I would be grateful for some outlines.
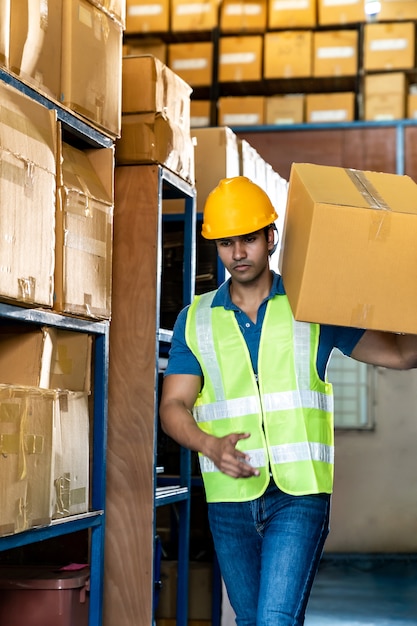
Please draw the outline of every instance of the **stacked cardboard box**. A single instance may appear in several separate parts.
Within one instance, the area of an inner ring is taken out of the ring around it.
[[[121,113],[120,103],[121,79],[121,57],[124,17],[124,2],[119,0],[45,0],[38,2],[24,3],[10,0],[0,0],[0,64],[45,96],[61,103],[113,137],[120,135]]]
[[[303,30],[295,31],[290,31],[270,32],[265,34],[264,39],[264,57],[263,72],[264,78],[304,78],[312,76],[313,40],[313,32],[310,30]]]
[[[147,55],[134,57],[130,56],[123,59],[122,105],[123,110],[121,138],[116,142],[116,159],[119,164],[149,163],[154,162],[162,164],[190,183],[194,183],[194,151],[190,130],[190,103],[191,87],[174,72],[157,58]]]
[[[56,250],[54,308],[58,311],[88,317],[108,319],[111,315],[112,244],[113,234],[113,196],[114,148],[81,150],[62,141],[58,170],[58,182],[56,224]]]
[[[268,5],[267,0],[222,0],[220,7],[220,31],[223,33],[240,33],[263,32],[266,30]]]
[[[269,30],[280,29],[314,28],[317,24],[317,0],[305,0],[302,2],[283,0],[270,0],[268,4],[268,26]]]
[[[56,114],[4,83],[0,83],[0,199],[1,211],[0,234],[2,242],[0,250],[0,298],[25,304],[53,307],[53,275],[55,248],[55,210],[57,127]]]
[[[23,332],[12,325],[3,326],[0,335],[0,441],[1,453],[0,489],[2,505],[0,512],[0,534],[4,535],[23,531],[35,526],[49,524],[51,519],[87,512],[89,505],[89,397],[91,374],[91,339],[90,335],[48,328],[40,328]]]

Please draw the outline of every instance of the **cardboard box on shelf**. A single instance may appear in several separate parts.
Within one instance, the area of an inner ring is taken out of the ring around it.
[[[122,41],[123,27],[102,11],[85,0],[63,0],[61,78],[60,102],[89,121],[114,138],[120,136],[121,122]]]
[[[45,0],[41,2],[11,2],[10,37],[10,68],[12,72],[39,91],[47,96],[59,101],[61,85],[61,43],[62,1]]]
[[[341,122],[349,122],[355,120],[355,93],[351,92],[341,92],[339,93],[305,94],[306,120],[307,123]]]
[[[193,89],[178,75],[166,65],[151,55],[123,58],[122,109],[124,114],[149,113],[161,114],[174,125],[186,132],[189,132],[190,124],[190,97]]]
[[[50,389],[65,389],[75,391],[91,392],[91,365],[92,337],[87,334],[50,327],[40,327],[28,330],[19,328],[12,324],[2,324],[0,331],[0,384],[17,385]]]
[[[211,124],[211,118],[212,104],[210,100],[191,100],[190,107],[190,124],[191,128],[205,127],[209,127]]]
[[[206,562],[190,561],[189,566],[189,573],[188,616],[190,620],[211,620],[212,614],[212,563]],[[161,575],[162,585],[159,597],[158,605],[155,613],[157,620],[161,618],[166,619],[175,618],[176,612],[177,571],[178,563],[175,561],[161,560]]]
[[[407,99],[407,118],[412,119],[417,119],[417,93],[409,93]]]
[[[218,16],[220,0],[200,0],[197,2],[194,0],[170,0],[170,6],[171,28],[172,32],[197,31],[209,31],[218,26]]]
[[[24,531],[36,526],[47,525],[51,522],[51,496],[53,489],[53,473],[52,446],[57,404],[57,392],[24,387],[0,385],[0,437],[1,445],[0,466],[0,496],[2,504],[0,508],[0,536]]]
[[[170,5],[169,0],[126,0],[126,27],[125,31],[127,34],[148,33],[161,33],[169,31],[170,19]]]
[[[402,119],[406,116],[407,80],[405,73],[401,72],[392,72],[394,73],[372,74],[366,75],[364,79],[364,119],[368,121],[385,121]]]
[[[312,73],[313,32],[309,30],[269,32],[264,35],[264,67],[263,72],[264,78],[286,78],[309,77]]]
[[[0,0],[0,66],[7,68],[9,68],[9,49],[10,27],[10,0]]]
[[[321,31],[315,31],[313,37],[313,77],[340,76],[356,76],[358,69],[358,31],[345,29],[341,30]]]
[[[220,32],[225,33],[238,33],[263,32],[266,30],[267,20],[267,9],[268,5],[267,0],[223,0],[220,6]]]
[[[116,143],[116,161],[118,165],[145,163],[158,163],[168,168],[189,183],[194,184],[194,147],[189,130],[185,132],[177,125],[172,123],[160,113],[124,114],[122,120],[122,136]]]
[[[0,87],[0,200],[2,211],[0,234],[2,244],[0,250],[0,298],[19,302],[28,305],[38,305],[50,308],[53,303],[53,277],[55,230],[56,153],[57,145],[57,128],[56,113],[47,109],[12,87],[2,83]]]
[[[376,18],[381,21],[410,20],[417,20],[417,3],[413,0],[383,0],[385,1],[380,3],[380,9]]]
[[[218,99],[218,124],[221,126],[239,126],[262,125],[264,122],[265,108],[265,96],[226,96]]]
[[[113,19],[120,23],[124,29],[125,28],[126,22],[126,0],[88,0],[106,13]]]
[[[366,21],[365,0],[318,0],[318,21],[320,26],[336,25],[340,25],[352,23],[360,23]]]
[[[268,29],[273,29],[314,28],[317,24],[317,0],[305,0],[301,2],[298,0],[269,0],[268,7]]]
[[[217,185],[222,178],[238,176],[240,172],[238,137],[229,127],[213,127],[209,128],[192,129],[192,136],[195,141],[195,170],[197,197],[197,212],[202,213],[207,196]],[[207,154],[211,155],[209,161],[207,159]]]
[[[364,33],[363,66],[366,71],[391,70],[401,70],[414,68],[415,64],[416,49],[415,38],[415,26],[414,22],[392,22],[388,23],[367,23],[364,27]]]
[[[304,94],[289,94],[285,95],[279,95],[266,97],[265,102],[265,124],[270,125],[295,124],[300,124],[304,122],[304,116],[305,98]]]
[[[246,36],[221,36],[219,40],[219,59],[218,74],[220,82],[259,81],[262,77],[263,40],[263,36],[259,35],[248,35]]]
[[[85,392],[61,391],[57,396],[57,413],[54,426],[52,459],[53,473],[53,487],[51,495],[51,511],[52,519],[58,519],[87,512],[89,508],[89,411],[88,396]]]
[[[139,39],[130,38],[123,44],[123,56],[154,56],[165,65],[167,62],[167,55],[168,45],[160,39],[149,36],[149,37],[143,39],[139,38]],[[122,86],[123,84],[123,77],[122,79]]]
[[[193,42],[191,43],[173,43],[168,45],[168,66],[189,85],[193,87],[202,86],[211,86],[213,78],[213,42]]]
[[[107,319],[111,318],[112,241],[114,201],[113,197],[114,157],[114,148],[83,150],[77,149],[63,142],[59,168],[59,182],[57,198],[55,284],[54,309],[62,313],[69,313],[85,317]]]
[[[294,316],[297,320],[394,332],[417,333],[417,321],[415,313],[417,305],[417,249],[414,242],[417,219],[417,185],[410,177],[384,173],[361,171],[331,166],[323,166],[306,163],[293,163],[291,171],[285,220],[283,245],[280,264],[285,287]]]

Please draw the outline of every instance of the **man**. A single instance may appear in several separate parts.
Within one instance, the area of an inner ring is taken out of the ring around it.
[[[294,320],[281,277],[269,269],[269,257],[276,245],[274,223],[277,215],[266,193],[244,176],[222,180],[208,197],[204,210],[202,235],[215,241],[219,256],[231,278],[213,292],[197,297],[192,304],[181,312],[176,322],[160,407],[161,424],[165,432],[183,446],[198,452],[208,505],[209,522],[222,575],[239,626],[298,626],[303,625],[307,603],[329,528],[330,499],[333,485],[333,408],[332,388],[326,377],[327,364],[334,347],[360,361],[396,369],[417,368],[417,336],[405,335],[298,322]]]

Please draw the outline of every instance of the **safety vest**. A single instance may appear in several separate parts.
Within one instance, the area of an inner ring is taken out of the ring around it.
[[[295,321],[286,295],[275,296],[268,301],[260,339],[257,381],[252,368],[249,351],[232,310],[211,306],[215,292],[209,292],[195,298],[188,311],[186,326],[186,342],[200,363],[204,378],[203,386],[192,411],[199,426],[204,432],[220,437],[235,432],[249,432],[251,437],[239,441],[237,447],[249,455],[251,464],[260,470],[260,476],[235,479],[221,472],[208,457],[199,454],[200,465],[208,502],[253,500],[263,494],[269,483],[271,474],[280,489],[292,495],[331,493],[333,484],[334,446],[332,385],[320,379],[316,366],[320,325]]]

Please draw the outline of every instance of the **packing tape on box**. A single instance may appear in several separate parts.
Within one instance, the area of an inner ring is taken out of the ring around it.
[[[372,217],[368,233],[368,239],[371,241],[385,241],[390,233],[391,227],[391,208],[385,201],[366,176],[364,172],[352,169],[345,168],[346,173],[355,186],[367,203],[369,208],[377,210]]]
[[[359,303],[352,309],[351,318],[351,325],[356,328],[367,328],[374,315],[374,305],[367,304],[363,303]]]
[[[390,208],[371,183],[367,178],[364,172],[347,168],[345,168],[345,171],[355,186],[367,202],[370,208],[386,210],[390,211]]]

